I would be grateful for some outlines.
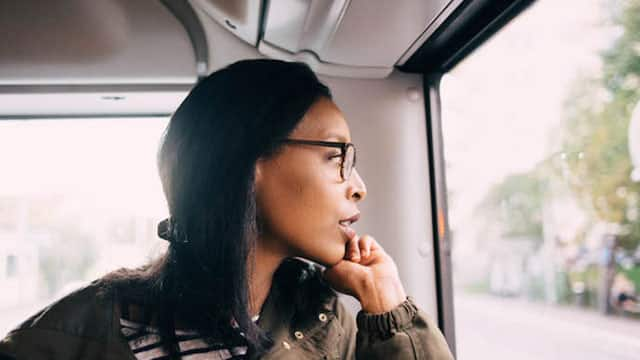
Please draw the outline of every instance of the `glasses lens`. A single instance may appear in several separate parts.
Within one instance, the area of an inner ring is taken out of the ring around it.
[[[355,164],[355,149],[353,145],[348,145],[346,149],[346,150],[342,171],[342,177],[345,181],[350,178],[353,169]]]

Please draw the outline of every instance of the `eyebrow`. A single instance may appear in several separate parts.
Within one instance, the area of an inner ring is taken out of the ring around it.
[[[340,141],[341,142],[348,142],[345,136],[344,135],[332,132],[330,132],[325,134],[324,139],[336,139]]]

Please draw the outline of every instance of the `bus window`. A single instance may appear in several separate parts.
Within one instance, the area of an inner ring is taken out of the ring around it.
[[[459,359],[636,359],[640,350],[640,181],[633,174],[629,143],[629,123],[640,96],[640,1],[571,0],[565,1],[539,0],[444,77],[441,84],[443,133],[451,232],[457,352]]]
[[[0,123],[0,161],[2,168],[0,179],[0,286],[2,293],[0,300],[0,337],[40,308],[83,284],[119,267],[136,267],[164,250],[165,243],[157,240],[155,224],[167,214],[155,165],[155,156],[158,142],[167,122],[166,118],[104,119],[4,120]]]

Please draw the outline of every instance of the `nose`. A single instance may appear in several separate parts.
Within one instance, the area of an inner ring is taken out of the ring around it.
[[[350,200],[352,199],[357,202],[361,201],[365,198],[367,193],[366,186],[356,169],[353,169],[352,173],[349,179],[349,184],[347,196]]]

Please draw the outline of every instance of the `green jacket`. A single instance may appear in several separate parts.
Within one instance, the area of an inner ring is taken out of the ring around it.
[[[446,342],[440,331],[424,312],[418,309],[410,298],[390,312],[382,314],[367,314],[361,311],[355,321],[335,294],[324,284],[317,268],[296,260],[297,272],[294,284],[274,281],[274,285],[265,303],[258,323],[270,336],[275,345],[261,359],[453,359]],[[117,293],[101,291],[101,280],[96,280],[89,285],[68,295],[35,314],[7,335],[0,343],[0,359],[56,360],[61,359],[73,359],[136,360],[120,330],[120,303]]]

